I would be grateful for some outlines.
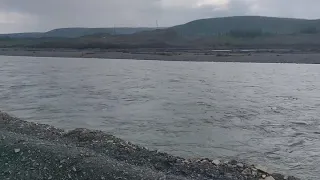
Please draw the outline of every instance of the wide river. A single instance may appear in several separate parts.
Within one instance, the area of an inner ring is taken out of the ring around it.
[[[202,157],[245,160],[246,162],[264,165],[270,167],[277,172],[288,173],[307,179],[318,179],[320,170],[320,65],[274,64],[181,62],[121,60],[49,58],[17,57],[8,57],[0,56],[0,109],[26,120],[50,124],[64,129],[85,128],[102,130],[138,144],[185,157]]]

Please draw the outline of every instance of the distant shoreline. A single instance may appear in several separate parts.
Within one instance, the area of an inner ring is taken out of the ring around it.
[[[110,50],[88,49],[83,50],[73,49],[37,49],[15,48],[0,48],[0,55],[5,56],[17,56],[40,57],[55,57],[78,58],[89,58],[112,59],[122,59],[145,60],[175,61],[209,62],[241,62],[264,63],[286,63],[309,64],[320,64],[320,52],[293,52],[283,51],[247,52],[227,52],[221,51],[221,52],[209,50],[203,50],[193,49],[187,50],[161,49],[163,50],[155,49],[126,49]]]

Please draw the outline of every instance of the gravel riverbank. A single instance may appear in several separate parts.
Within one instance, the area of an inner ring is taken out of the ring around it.
[[[93,131],[85,129],[77,129],[67,132],[48,125],[44,125],[27,122],[11,116],[5,113],[0,113],[0,179],[24,179],[28,180],[45,179],[81,179],[99,180],[104,179],[108,180],[117,179],[151,179],[171,180],[169,179],[186,180],[192,179],[199,180],[205,179],[224,180],[258,180],[262,179],[271,180],[297,180],[297,178],[269,172],[266,167],[251,165],[235,161],[225,161],[214,159],[205,158],[199,159],[186,159],[161,152],[148,150],[148,148],[138,146],[125,141],[108,134],[98,131]]]
[[[35,49],[13,48],[0,48],[0,55],[5,56],[19,56],[42,57],[55,57],[78,58],[88,58],[111,59],[123,59],[146,60],[175,61],[211,62],[242,62],[265,63],[286,63],[309,64],[320,64],[320,52],[289,52],[280,50],[273,52],[252,52],[254,53],[244,52],[240,53],[236,52],[215,52],[208,50],[170,50],[144,49],[118,50],[110,50],[88,49],[81,50],[75,49]]]

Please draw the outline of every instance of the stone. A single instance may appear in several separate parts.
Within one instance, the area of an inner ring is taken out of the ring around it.
[[[276,180],[271,176],[269,176],[264,179],[266,180]]]
[[[15,154],[16,153],[19,153],[20,151],[20,149],[18,148],[16,149],[14,149]]]
[[[184,164],[188,164],[191,163],[187,160],[183,160],[182,163]]]
[[[258,165],[254,167],[256,168],[256,169],[262,172],[266,173],[271,174],[267,167],[261,166],[262,165]]]
[[[237,167],[242,168],[244,167],[244,164],[240,163],[239,164],[238,162]]]
[[[205,159],[200,162],[202,163],[207,163],[209,162]]]
[[[285,176],[281,174],[275,173],[271,175],[272,177],[278,180],[279,179],[280,180],[284,180],[285,178]]]
[[[264,179],[267,177],[264,173],[262,176],[263,180]]]
[[[251,170],[248,168],[247,168],[243,170],[242,173],[242,174],[247,175],[251,175]]]
[[[232,165],[236,165],[238,162],[235,160],[231,160],[230,163]]]
[[[257,170],[252,170],[252,174],[253,176],[257,176],[258,174]]]
[[[221,162],[220,160],[213,160],[212,163],[217,166],[219,166]]]

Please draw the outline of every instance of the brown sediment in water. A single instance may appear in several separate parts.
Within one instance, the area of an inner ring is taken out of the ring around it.
[[[0,113],[0,179],[74,179],[104,179],[108,180],[117,179],[151,179],[191,179],[200,180],[204,179],[227,180],[258,180],[262,178],[280,180],[286,179],[291,180],[295,180],[298,178],[290,177],[286,177],[280,174],[274,174],[268,171],[265,167],[250,165],[236,161],[222,162],[218,160],[204,158],[192,159],[186,159],[161,152],[148,150],[147,148],[138,146],[100,131],[94,131],[86,129],[76,129],[68,132],[48,125],[38,124],[24,121],[4,113]]]

